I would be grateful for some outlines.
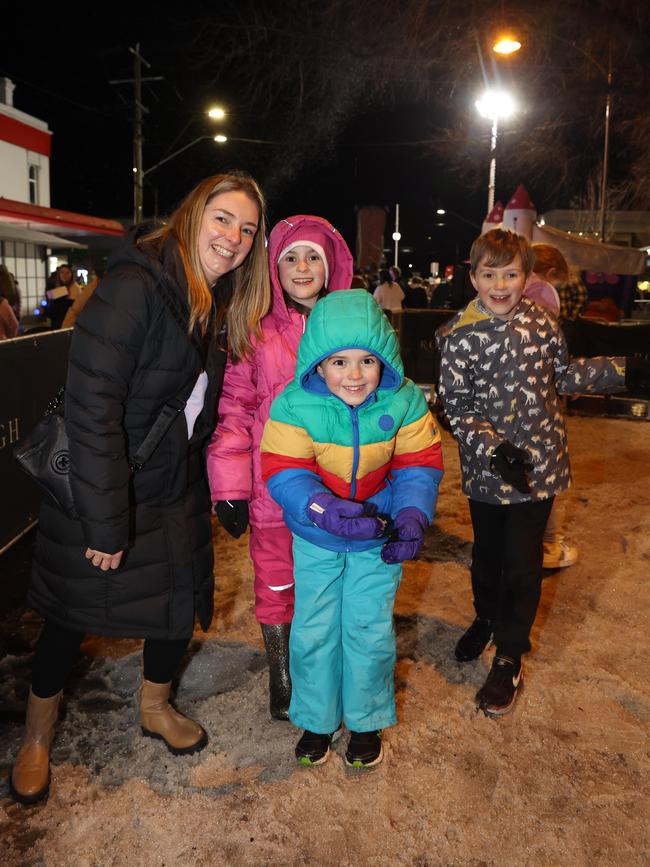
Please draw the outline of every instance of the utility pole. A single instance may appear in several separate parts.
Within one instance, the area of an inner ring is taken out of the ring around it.
[[[135,47],[130,47],[129,51],[134,57],[134,71],[132,79],[122,79],[109,81],[112,85],[128,83],[133,85],[134,98],[133,169],[134,180],[133,193],[133,215],[134,223],[140,223],[143,218],[143,202],[144,180],[145,173],[143,169],[143,145],[144,141],[143,126],[144,114],[149,112],[142,102],[142,82],[163,81],[163,76],[142,77],[142,63],[150,70],[151,66],[140,53],[140,43],[136,43]]]
[[[607,77],[607,90],[605,108],[603,154],[600,190],[599,223],[599,240],[602,244],[605,239],[605,233],[607,194],[608,165],[609,155],[610,122],[612,95],[612,62],[611,43],[610,41]]]
[[[142,150],[143,146],[143,119],[144,107],[142,103],[142,77],[141,66],[143,59],[140,53],[140,44],[136,43],[135,49],[129,48],[134,57],[134,75],[133,79],[134,89],[134,128],[133,151],[134,187],[134,223],[140,223],[143,218],[143,196],[144,182]],[[146,67],[150,68],[150,64],[145,60]]]

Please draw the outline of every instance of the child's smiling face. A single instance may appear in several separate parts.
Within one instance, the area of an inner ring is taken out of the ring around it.
[[[317,366],[317,371],[323,378],[330,392],[338,397],[351,406],[358,406],[363,403],[370,394],[375,391],[379,383],[381,375],[381,363],[377,357],[369,353],[364,349],[345,349],[330,356]]]
[[[523,294],[526,282],[526,274],[523,268],[520,255],[516,254],[513,260],[506,266],[498,267],[487,265],[485,259],[481,259],[474,273],[470,273],[470,279],[484,307],[498,318],[505,320],[511,319],[515,309]]]
[[[307,245],[299,245],[288,251],[278,262],[278,273],[281,286],[291,299],[309,308],[313,308],[324,285],[326,275],[324,262],[319,252]]]

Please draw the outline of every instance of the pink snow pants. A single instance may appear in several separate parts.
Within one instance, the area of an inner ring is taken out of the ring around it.
[[[254,586],[256,619],[262,624],[273,624],[290,623],[293,617],[294,607],[294,584],[292,546],[292,535],[286,526],[266,529],[251,526],[249,548],[255,575]]]

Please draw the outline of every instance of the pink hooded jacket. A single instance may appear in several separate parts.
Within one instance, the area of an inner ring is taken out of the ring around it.
[[[295,240],[313,241],[323,246],[329,267],[328,292],[349,289],[352,276],[352,257],[347,245],[336,229],[326,220],[315,216],[299,215],[280,221],[270,233],[268,249],[272,294],[271,310],[261,321],[261,337],[253,340],[254,354],[235,363],[229,357],[218,410],[219,421],[207,450],[207,464],[212,503],[222,500],[248,500],[251,526],[267,528],[284,526],[281,509],[271,498],[262,479],[259,448],[265,423],[269,416],[271,403],[294,376],[298,345],[305,328],[306,316],[286,304],[278,276],[277,260],[280,253]]]

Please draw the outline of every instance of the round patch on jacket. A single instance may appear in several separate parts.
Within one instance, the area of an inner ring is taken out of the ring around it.
[[[380,416],[378,423],[380,428],[384,431],[388,431],[393,428],[395,423],[393,417],[387,414]]]

